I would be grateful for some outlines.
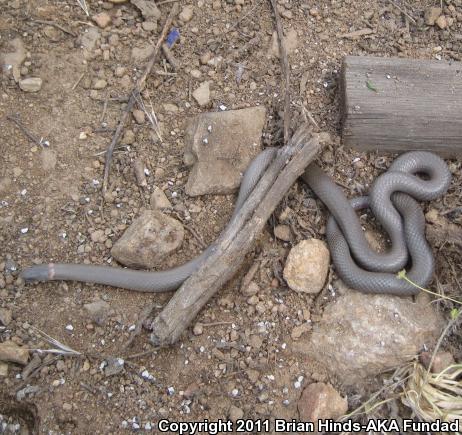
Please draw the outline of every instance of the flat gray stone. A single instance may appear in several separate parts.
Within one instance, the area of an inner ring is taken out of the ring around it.
[[[124,360],[121,358],[115,358],[111,357],[106,360],[107,364],[107,365],[104,369],[105,376],[108,377],[116,375],[121,373],[124,369]]]
[[[294,344],[294,348],[319,362],[346,385],[353,385],[364,382],[366,378],[375,376],[379,373],[401,365],[413,359],[425,346],[431,348],[438,338],[444,325],[443,319],[430,303],[428,296],[422,293],[414,301],[410,298],[403,298],[398,296],[365,294],[343,287],[337,286],[342,294],[326,307],[319,323],[314,325],[311,338]]]
[[[146,210],[134,221],[112,248],[111,253],[114,258],[120,263],[128,267],[149,269],[158,266],[161,261],[168,255],[180,247],[184,237],[184,229],[181,223],[167,215],[155,210]]]
[[[266,109],[261,106],[249,108],[222,112],[204,113],[192,119],[187,126],[185,137],[185,151],[184,160],[187,165],[193,165],[185,188],[187,195],[194,196],[209,194],[228,194],[234,192],[239,186],[244,172],[253,158],[261,152],[261,140],[262,130],[265,123]]]
[[[96,27],[89,27],[83,32],[79,38],[80,46],[82,47],[84,51],[89,52],[93,51],[95,48],[97,43],[100,36],[100,30]]]
[[[104,324],[106,320],[113,312],[110,305],[106,302],[102,300],[98,300],[84,305],[83,307],[87,314],[90,319],[94,322],[100,326]]]

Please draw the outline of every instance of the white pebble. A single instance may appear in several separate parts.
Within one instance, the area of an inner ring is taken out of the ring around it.
[[[297,390],[298,389],[301,387],[304,377],[303,376],[299,376],[297,379],[298,380],[294,382],[294,386]]]
[[[66,325],[65,329],[69,331],[73,331],[74,329],[73,325],[69,324],[67,325]]]
[[[27,228],[23,228],[20,230],[22,234],[26,234],[27,233],[29,229],[26,227]]]
[[[153,375],[148,372],[148,370],[144,370],[141,374],[142,377],[149,380],[153,380],[155,379]]]

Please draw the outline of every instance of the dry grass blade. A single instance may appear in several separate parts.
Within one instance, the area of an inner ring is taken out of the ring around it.
[[[281,63],[281,67],[284,78],[285,87],[284,88],[284,119],[283,117],[284,144],[288,143],[289,139],[290,119],[291,119],[290,110],[290,71],[286,46],[284,40],[282,21],[277,7],[276,0],[270,0],[273,10],[276,26]]]
[[[88,17],[90,15],[89,10],[87,5],[86,0],[77,0],[77,2],[80,7],[85,13]]]
[[[388,402],[399,398],[399,393],[396,393],[396,390],[404,385],[409,376],[408,372],[410,365],[405,365],[396,369],[390,379],[394,380],[394,382],[388,382],[379,390],[370,396],[368,400],[363,403],[357,408],[348,414],[341,417],[338,421],[343,421],[350,418],[365,415],[370,418],[372,413],[377,410],[383,405]],[[385,400],[381,398],[385,396]]]
[[[113,152],[122,134],[126,122],[139,95],[145,86],[146,80],[152,69],[154,64],[157,60],[161,46],[167,36],[174,18],[178,12],[178,4],[175,3],[170,12],[165,22],[161,33],[145,67],[144,71],[136,83],[130,94],[127,104],[123,112],[118,125],[106,153],[106,158],[103,177],[102,190],[103,196],[107,190],[109,175]]]
[[[145,114],[154,131],[158,137],[161,143],[163,142],[162,135],[161,137],[161,132],[156,114],[155,114],[151,100],[149,99],[149,109],[146,105],[141,95],[137,94],[135,97],[137,103],[139,107]]]
[[[56,347],[52,349],[31,349],[40,353],[50,353],[64,355],[81,355],[81,353],[60,342],[60,341],[50,336],[43,331],[33,326],[30,327],[34,330],[43,338],[49,343]]]
[[[430,373],[417,361],[414,365],[409,381],[403,392],[402,401],[404,404],[412,409],[416,416],[425,421],[434,421],[438,419],[448,422],[452,422],[458,420],[462,420],[462,364],[455,364],[450,366],[440,373]]]

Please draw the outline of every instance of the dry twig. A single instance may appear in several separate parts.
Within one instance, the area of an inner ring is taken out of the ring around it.
[[[59,24],[52,21],[51,21],[32,19],[32,22],[39,24],[48,25],[56,28],[67,34],[68,34],[74,37],[77,37],[77,35],[72,31],[68,29],[67,29]]]
[[[144,87],[146,80],[152,69],[152,68],[158,57],[161,46],[168,33],[174,17],[177,13],[178,9],[178,5],[176,2],[172,7],[158,40],[148,61],[144,71],[131,92],[129,100],[124,110],[119,123],[106,153],[106,157],[103,181],[103,196],[106,192],[107,188],[110,168],[114,149],[118,142],[122,134],[126,122],[130,114],[137,99]]]
[[[388,1],[392,4],[401,12],[414,24],[416,24],[416,21],[414,17],[413,17],[396,3],[395,1],[391,0]]]
[[[281,67],[284,77],[285,86],[284,115],[284,144],[287,144],[289,139],[290,119],[290,72],[286,47],[284,40],[283,29],[281,19],[278,11],[277,6],[276,0],[270,0],[274,13],[279,46],[279,50],[281,62]]]
[[[7,115],[5,119],[9,120],[15,124],[27,137],[30,140],[37,145],[42,146],[42,145],[46,145],[47,141],[44,141],[44,137],[40,138],[40,139],[30,132],[24,125],[20,120],[18,116]]]

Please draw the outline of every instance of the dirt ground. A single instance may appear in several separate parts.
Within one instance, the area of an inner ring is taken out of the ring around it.
[[[180,1],[180,12],[188,3],[193,9],[192,19],[184,23],[174,20],[182,35],[172,50],[181,67],[174,73],[165,59],[157,63],[148,79],[145,97],[150,99],[161,126],[162,140],[157,139],[148,123],[138,124],[132,119],[126,129],[134,132],[129,144],[115,152],[109,187],[112,196],[103,204],[101,193],[104,154],[121,114],[123,102],[144,64],[132,60],[132,47],[145,47],[156,42],[172,3],[158,2],[162,15],[155,28],[141,25],[145,21],[134,4],[87,1],[90,18],[74,0],[0,0],[0,52],[10,52],[9,41],[21,37],[27,54],[20,71],[22,77],[41,77],[44,83],[38,93],[23,92],[7,73],[2,78],[0,101],[0,306],[12,312],[13,320],[0,330],[1,342],[9,339],[36,350],[50,347],[37,333],[36,328],[82,353],[84,357],[40,356],[38,368],[26,382],[20,378],[21,366],[9,364],[9,373],[0,383],[0,410],[14,422],[40,421],[39,433],[102,434],[149,430],[160,417],[175,420],[214,420],[230,416],[298,418],[297,401],[301,392],[295,382],[328,381],[350,398],[350,409],[362,401],[375,385],[367,384],[350,391],[342,390],[340,381],[292,350],[292,329],[307,320],[318,321],[324,305],[336,295],[330,291],[335,273],[317,298],[288,290],[280,275],[291,244],[274,238],[272,230],[281,211],[289,206],[297,216],[290,223],[294,243],[305,238],[324,238],[325,209],[302,183],[293,186],[234,280],[206,305],[196,320],[204,325],[202,334],[195,335],[191,327],[177,345],[139,357],[132,356],[150,350],[149,331],[143,331],[127,350],[123,347],[143,307],[155,300],[157,312],[170,299],[170,294],[149,295],[95,285],[57,282],[24,286],[17,274],[26,265],[45,262],[73,262],[103,264],[110,262],[110,248],[143,208],[148,208],[153,185],[163,188],[174,207],[171,215],[179,217],[208,244],[214,240],[228,221],[235,195],[190,198],[183,192],[189,170],[183,163],[184,126],[193,115],[225,105],[229,110],[263,104],[269,113],[263,139],[264,145],[280,145],[283,98],[278,57],[270,55],[274,21],[269,1],[262,0],[218,0]],[[293,122],[309,115],[321,130],[331,133],[333,144],[320,156],[320,163],[342,184],[349,195],[359,195],[388,164],[389,156],[354,152],[341,147],[340,97],[337,82],[343,56],[351,54],[452,60],[462,57],[462,0],[444,0],[443,11],[451,20],[447,29],[424,25],[424,11],[440,1],[279,0],[285,32],[295,29],[299,45],[290,55]],[[460,294],[461,266],[459,253],[447,246],[438,257],[436,276],[448,294]],[[431,204],[455,224],[461,224],[460,201],[461,184],[460,161],[449,161],[454,180],[445,199]],[[261,263],[255,279],[259,287],[260,310],[247,303],[247,297],[239,292],[240,280],[255,261]],[[90,16],[103,11],[112,16],[112,23],[102,30],[94,48],[82,49],[82,37],[95,25]],[[196,239],[188,231],[181,249],[164,261],[163,269],[179,264],[202,251]],[[98,298],[107,301],[114,312],[101,326],[93,323],[81,307]],[[204,79],[211,82],[211,105],[201,109],[190,95]],[[133,171],[133,159],[141,158],[149,171],[147,189],[138,187]],[[123,372],[107,378],[103,369],[108,357],[125,358]],[[19,405],[12,397],[28,384],[39,388]],[[6,116],[18,116],[23,126],[39,140],[35,143]],[[352,39],[341,35],[367,28],[374,32]],[[200,58],[208,53],[218,65],[202,64]],[[59,23],[69,34],[45,22]],[[100,229],[104,236],[91,238]],[[439,307],[447,315],[448,306]]]

